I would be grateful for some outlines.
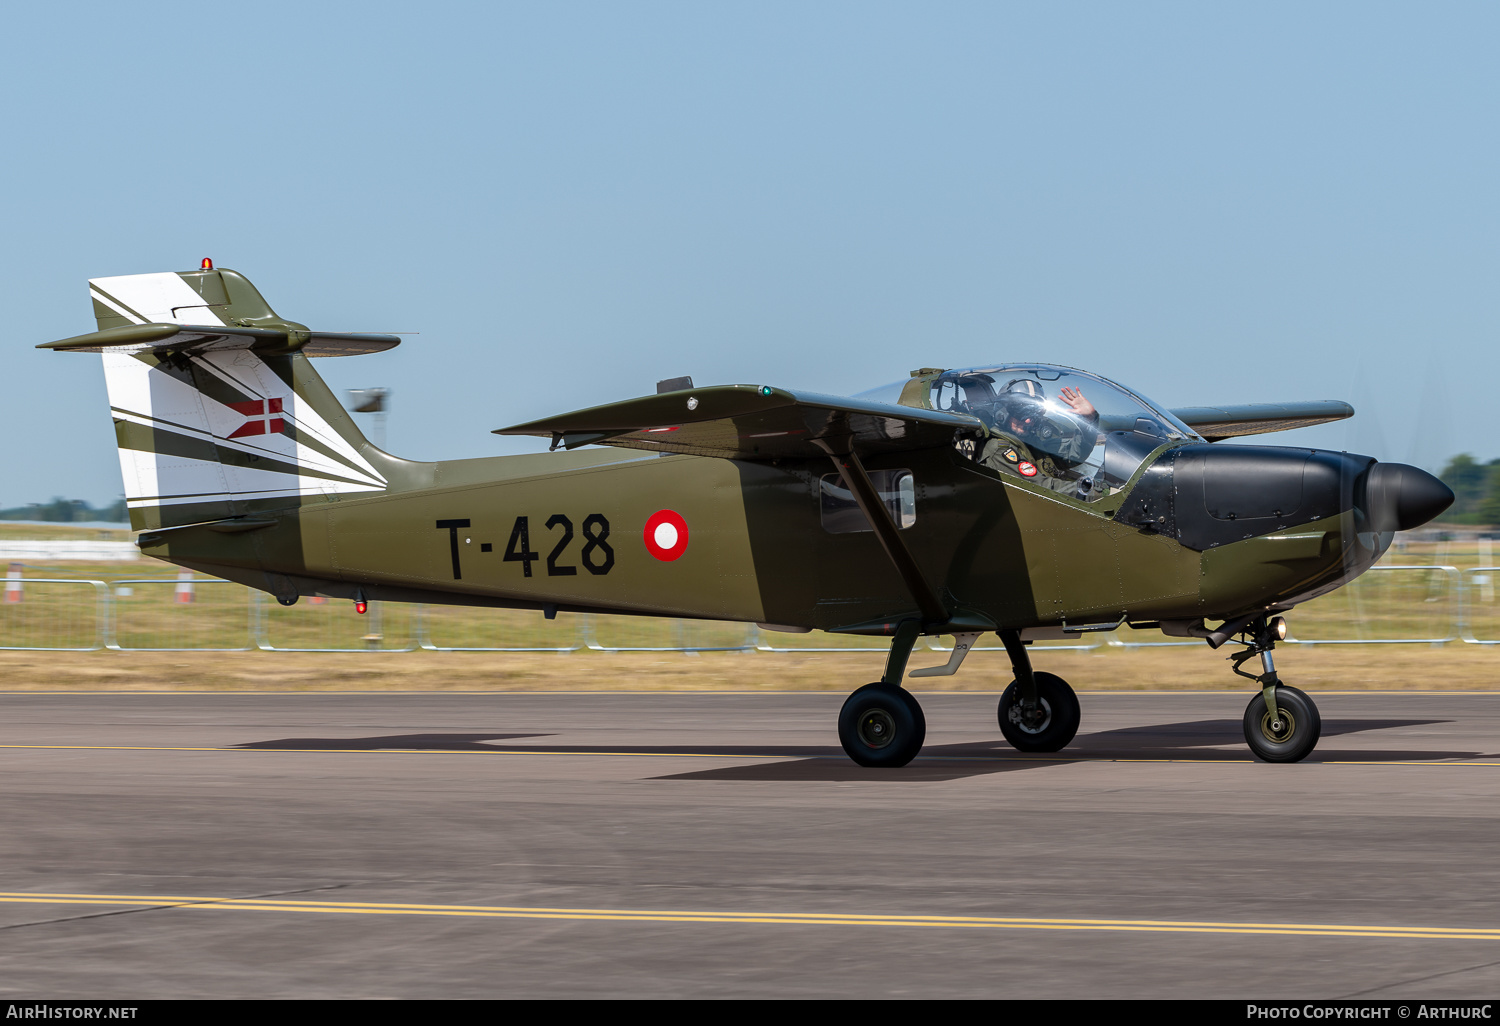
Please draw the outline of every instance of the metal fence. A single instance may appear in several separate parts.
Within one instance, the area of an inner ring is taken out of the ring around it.
[[[1442,644],[1471,638],[1467,620],[1472,602],[1465,600],[1475,574],[1488,566],[1465,571],[1450,565],[1389,564],[1372,567],[1356,580],[1330,594],[1299,606],[1287,614],[1290,633],[1282,644],[1302,645],[1355,644]],[[1202,640],[1134,640],[1141,633],[1122,629],[1108,641],[1112,647],[1147,648],[1199,646]]]
[[[760,652],[781,654],[884,651],[889,639],[822,633],[774,633],[743,623],[610,615],[559,614],[549,621],[533,611],[370,602],[367,614],[357,615],[351,602],[312,598],[284,608],[263,594],[235,583],[183,573],[175,578],[104,580],[8,576],[0,599],[0,650],[69,651],[235,651],[396,653],[417,650],[453,652]],[[1380,565],[1333,593],[1298,607],[1289,616],[1290,644],[1449,644],[1500,645],[1500,606],[1494,585],[1500,566],[1482,558],[1482,565],[1462,569],[1446,563]],[[1122,629],[1083,635],[1077,642],[1036,642],[1037,649],[1081,651],[1203,644],[1199,641],[1161,640],[1161,634]],[[949,638],[924,638],[927,651],[950,652]],[[1001,650],[993,644],[975,650]]]
[[[0,606],[0,650],[87,651],[106,647],[109,616],[109,588],[103,581],[50,578],[24,579],[13,576],[7,578]]]
[[[1307,615],[1288,616],[1289,643],[1308,645],[1345,644],[1446,644],[1468,635],[1465,612],[1465,575],[1454,566],[1406,565],[1378,565],[1349,585],[1306,605]],[[1339,635],[1352,630],[1354,637]]]

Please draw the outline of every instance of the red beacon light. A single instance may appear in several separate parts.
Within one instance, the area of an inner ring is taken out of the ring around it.
[[[357,613],[362,615],[367,612],[368,604],[363,598],[355,600],[355,609]]]
[[[201,262],[200,266],[202,270],[213,270],[214,266],[211,258],[204,257]]]

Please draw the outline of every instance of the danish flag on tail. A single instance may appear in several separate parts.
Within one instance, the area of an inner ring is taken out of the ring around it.
[[[227,437],[236,438],[273,433],[284,433],[283,398],[271,398],[229,403],[228,407],[250,418]]]
[[[198,524],[325,501],[341,495],[370,495],[387,491],[389,457],[368,443],[308,361],[310,357],[382,352],[400,342],[394,335],[318,332],[279,317],[249,281],[234,271],[204,266],[201,270],[94,278],[88,283],[99,331],[46,347],[102,354],[131,524],[139,531]],[[178,602],[193,601],[193,582],[184,579],[176,592]]]

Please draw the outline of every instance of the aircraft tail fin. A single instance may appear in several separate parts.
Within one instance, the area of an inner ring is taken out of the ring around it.
[[[213,268],[208,260],[199,271],[150,273],[93,279],[89,282],[95,317],[100,331],[134,324],[165,323],[279,328],[292,324],[280,319],[250,281],[234,270]]]
[[[66,351],[100,352],[103,359],[132,528],[139,530],[183,526],[285,510],[343,495],[385,492],[393,459],[370,444],[308,361],[308,357],[388,350],[400,341],[393,336],[317,332],[278,317],[248,280],[232,270],[198,270],[92,279],[89,284],[100,331],[42,347]]]

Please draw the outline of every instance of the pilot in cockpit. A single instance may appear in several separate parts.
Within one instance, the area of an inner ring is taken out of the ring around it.
[[[1096,482],[1075,470],[1093,451],[1099,440],[1099,412],[1077,388],[1063,386],[1055,402],[1049,403],[1042,384],[1029,378],[1011,380],[988,406],[994,428],[1014,441],[1001,437],[988,439],[978,454],[978,462],[993,469],[1012,472],[1058,492],[1086,500],[1093,497]]]

